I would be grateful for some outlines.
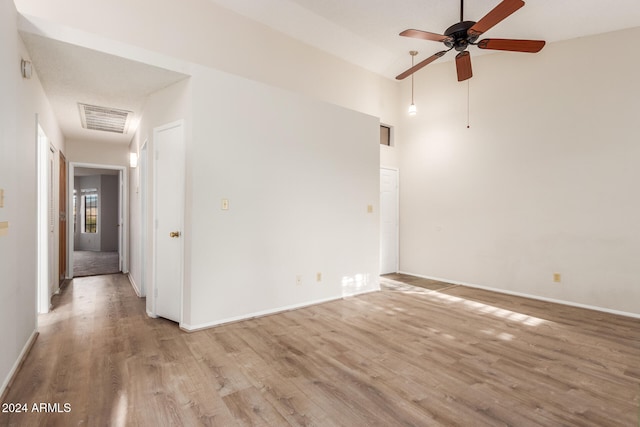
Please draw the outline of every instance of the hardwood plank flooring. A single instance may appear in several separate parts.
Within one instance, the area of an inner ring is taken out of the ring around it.
[[[638,426],[640,422],[640,320],[405,276],[384,276],[382,291],[191,333],[182,332],[174,322],[146,317],[144,299],[137,298],[124,275],[110,275],[74,279],[54,300],[54,311],[40,318],[40,334],[2,403],[27,403],[28,413],[0,413],[0,426],[172,426],[501,426]],[[71,412],[31,412],[34,403],[69,403]]]

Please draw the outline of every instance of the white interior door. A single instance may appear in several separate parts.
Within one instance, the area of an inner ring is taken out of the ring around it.
[[[154,129],[154,137],[153,141],[155,159],[154,172],[154,244],[154,299],[155,315],[179,322],[181,318],[183,272],[183,234],[184,186],[184,133],[182,121]]]
[[[394,273],[398,271],[398,227],[399,223],[398,218],[398,171],[396,170],[382,168],[380,172],[380,262],[381,274]]]

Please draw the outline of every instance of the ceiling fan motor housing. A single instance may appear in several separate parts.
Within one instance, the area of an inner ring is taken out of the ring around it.
[[[474,43],[478,39],[479,35],[469,35],[468,30],[477,22],[473,21],[463,21],[450,26],[444,33],[444,35],[452,39],[444,41],[445,45],[450,48],[455,48],[456,51],[463,51],[469,46],[467,45]]]

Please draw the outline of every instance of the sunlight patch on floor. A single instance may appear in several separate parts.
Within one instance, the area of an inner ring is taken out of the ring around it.
[[[525,325],[530,326],[538,326],[549,322],[547,320],[497,307],[487,304],[441,293],[442,292],[417,287],[393,280],[385,279],[382,284],[404,293],[422,295],[428,296],[449,305],[461,305],[474,312],[493,316]]]

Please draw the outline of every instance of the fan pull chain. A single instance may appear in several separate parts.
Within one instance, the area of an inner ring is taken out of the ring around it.
[[[470,81],[468,78],[467,83],[467,127],[469,130],[470,126]]]

